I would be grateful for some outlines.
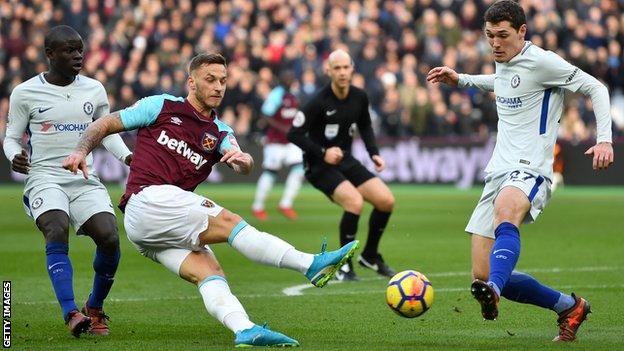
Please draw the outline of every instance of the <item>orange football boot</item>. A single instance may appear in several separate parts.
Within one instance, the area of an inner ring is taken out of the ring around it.
[[[279,212],[287,218],[291,220],[296,220],[298,217],[297,213],[291,208],[282,207],[278,207]]]
[[[578,297],[573,293],[571,295],[576,301],[572,307],[560,313],[557,321],[559,328],[559,335],[554,338],[553,341],[558,341],[565,342],[574,341],[576,338],[576,333],[583,322],[591,312],[590,305],[586,299]]]

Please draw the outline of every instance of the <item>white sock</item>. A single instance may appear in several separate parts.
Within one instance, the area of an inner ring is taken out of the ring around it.
[[[292,249],[287,251],[284,255],[279,265],[281,267],[292,269],[298,271],[303,274],[305,274],[311,265],[313,261],[314,257],[312,254],[304,253],[297,250],[293,247]]]
[[[255,325],[250,320],[239,300],[232,294],[226,281],[223,277],[217,276],[212,276],[207,278],[199,284],[199,291],[203,299],[206,308],[210,315],[211,315],[235,333],[239,331],[253,327]]]
[[[259,231],[247,223],[238,233],[234,233],[228,240],[232,247],[251,260],[260,263],[280,268],[286,268],[305,273],[313,260],[313,255],[304,253],[297,250],[290,244],[279,238],[268,233]]]
[[[265,200],[273,185],[275,177],[271,172],[264,171],[260,177],[259,177],[256,190],[255,199],[252,206],[252,209],[258,211],[264,209],[264,204]]]
[[[301,187],[302,182],[304,177],[304,172],[303,168],[299,166],[295,166],[290,171],[286,181],[285,186],[284,192],[280,201],[279,206],[283,208],[291,208],[295,197],[296,197]]]

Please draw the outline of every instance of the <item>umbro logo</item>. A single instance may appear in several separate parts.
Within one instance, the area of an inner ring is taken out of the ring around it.
[[[174,116],[175,117],[171,117],[170,122],[177,125],[181,125],[182,124],[182,120],[178,117]]]
[[[54,107],[39,107],[38,109],[38,113],[43,113],[53,108]]]
[[[326,111],[326,115],[329,116],[330,116],[334,115],[337,111],[335,108],[334,110],[328,111]]]

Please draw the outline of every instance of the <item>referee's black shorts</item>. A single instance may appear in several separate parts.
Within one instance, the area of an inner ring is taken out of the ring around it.
[[[375,176],[357,160],[348,153],[338,165],[330,165],[322,161],[311,163],[306,161],[306,170],[305,177],[313,186],[321,191],[330,198],[339,184],[347,180],[357,187]]]

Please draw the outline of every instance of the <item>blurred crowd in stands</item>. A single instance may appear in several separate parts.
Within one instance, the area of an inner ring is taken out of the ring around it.
[[[356,73],[352,84],[365,88],[369,95],[372,115],[378,132],[384,137],[433,136],[453,136],[469,138],[486,138],[496,130],[497,117],[493,95],[473,90],[453,89],[425,83],[425,75],[433,66],[446,65],[464,73],[486,74],[495,72],[489,46],[482,33],[484,11],[493,0],[405,0],[401,1],[295,0],[241,0],[219,1],[170,0],[6,0],[0,3],[0,130],[4,130],[11,90],[19,83],[46,69],[47,63],[43,48],[43,38],[49,28],[59,24],[71,25],[82,35],[86,46],[83,73],[101,81],[107,89],[112,110],[127,107],[143,96],[162,93],[186,96],[186,66],[190,58],[199,52],[222,52],[229,61],[228,89],[220,113],[242,138],[258,139],[264,127],[259,114],[261,104],[275,84],[280,70],[292,69],[298,78],[291,88],[303,104],[326,82],[324,63],[330,51],[339,48],[347,49],[355,60]],[[624,136],[624,0],[521,0],[528,19],[528,40],[546,49],[554,51],[606,84],[611,94],[615,136]],[[570,93],[560,128],[560,138],[575,141],[593,137],[595,128],[591,102],[580,96]]]

